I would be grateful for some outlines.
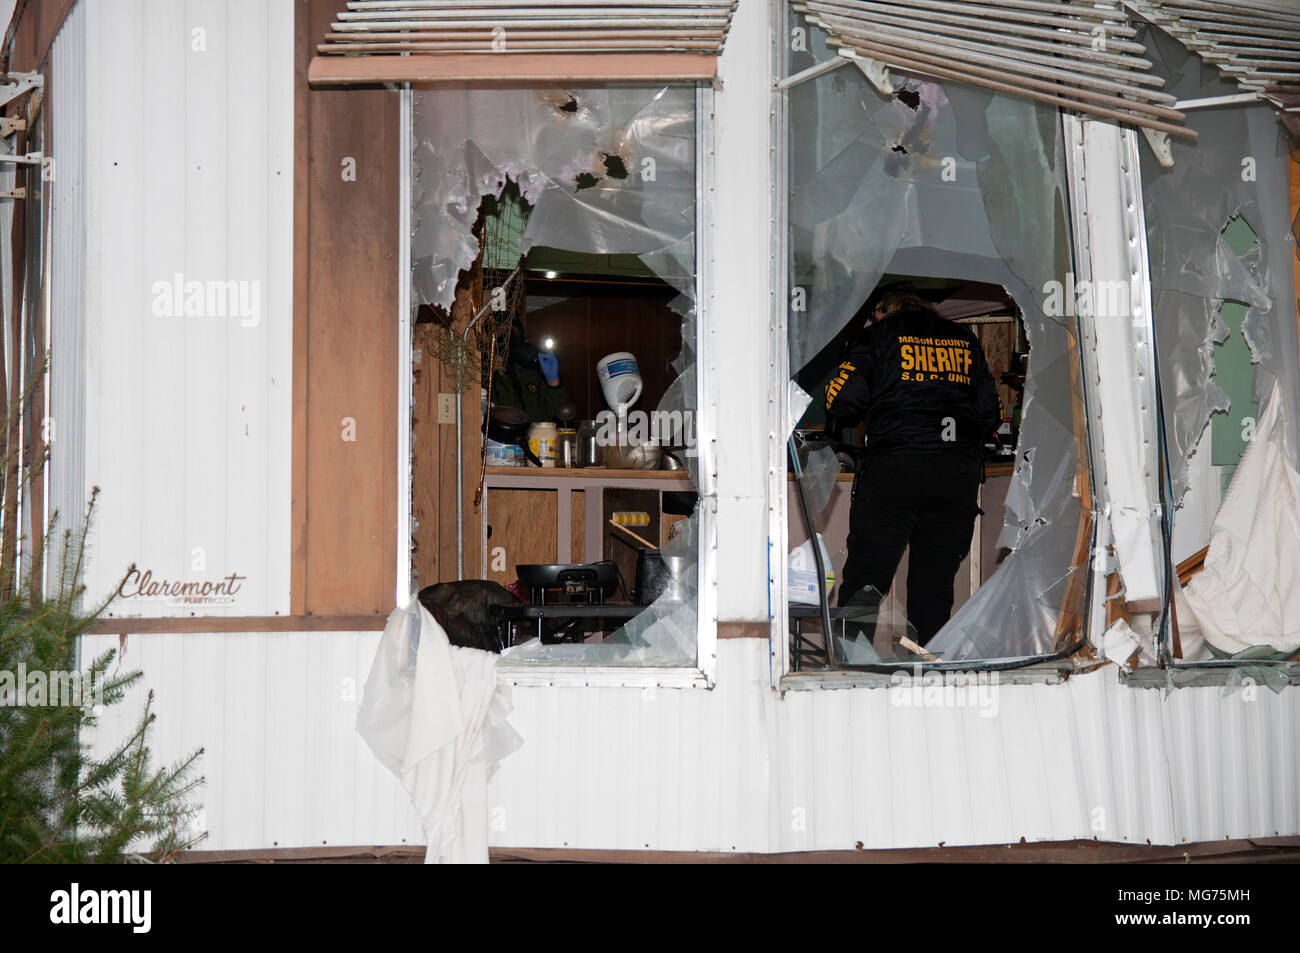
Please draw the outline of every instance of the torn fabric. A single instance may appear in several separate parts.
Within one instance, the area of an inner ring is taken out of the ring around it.
[[[417,600],[407,609],[395,609],[390,615],[368,675],[356,728],[378,759],[397,776],[419,813],[427,840],[426,863],[488,863],[488,819],[487,786],[498,762],[524,743],[507,721],[511,708],[510,686],[494,677],[498,656],[486,651],[452,646],[440,625]]]
[[[1286,655],[1300,650],[1300,475],[1287,459],[1283,449],[1282,388],[1277,385],[1264,409],[1255,436],[1243,454],[1213,525],[1204,566],[1182,589],[1203,638],[1222,654],[1231,655],[1262,645]]]

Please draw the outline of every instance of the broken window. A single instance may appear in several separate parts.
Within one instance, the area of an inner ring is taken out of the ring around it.
[[[442,312],[451,332],[461,332],[475,316],[506,329],[496,339],[505,351],[520,344],[556,359],[569,400],[559,420],[593,420],[603,468],[487,467],[479,514],[464,506],[467,524],[484,534],[465,575],[520,582],[525,594],[568,603],[573,593],[538,593],[518,567],[551,564],[615,566],[616,584],[581,598],[624,607],[583,624],[564,617],[521,621],[504,659],[552,664],[688,666],[696,664],[702,495],[698,429],[696,193],[698,91],[690,86],[571,89],[490,89],[417,91],[415,98],[412,263],[415,306]],[[600,358],[628,351],[642,365],[636,390],[614,398],[598,376]],[[475,405],[488,399],[488,378],[500,390],[491,403],[502,407],[514,382],[503,359],[494,374],[478,373],[462,398]],[[476,427],[459,444],[477,477],[484,437]],[[485,229],[500,235],[503,216],[517,222],[507,240],[484,241]],[[639,578],[650,564],[662,577],[658,583]],[[643,472],[652,468],[681,467],[676,475]],[[542,418],[552,412],[515,399]],[[494,291],[507,316],[493,312]]]
[[[1004,501],[986,499],[982,520],[997,527],[995,552],[1006,552],[999,565],[925,648],[946,662],[1039,658],[1074,645],[1084,636],[1082,618],[1091,535],[1086,437],[1078,407],[1071,248],[1060,116],[1055,109],[952,82],[941,83],[896,73],[882,89],[850,62],[792,86],[787,97],[789,282],[788,339],[789,369],[796,380],[809,384],[807,369],[854,324],[871,295],[894,275],[947,285],[983,284],[1005,290],[1025,352],[1018,443]],[[811,509],[832,498],[830,483],[840,478],[825,449],[814,451],[801,466]],[[787,51],[784,75],[793,75],[834,59],[820,29],[806,25],[809,51]],[[846,527],[833,506],[814,514],[830,548],[841,548]],[[846,664],[890,664],[860,639],[846,645]],[[800,387],[791,399],[791,427],[825,395]],[[790,543],[801,537],[799,508],[790,506]],[[906,633],[896,614],[885,624]]]
[[[1231,102],[1187,111],[1187,125],[1199,133],[1199,141],[1172,146],[1172,165],[1163,164],[1145,143],[1142,152],[1142,177],[1173,519],[1169,558],[1179,575],[1169,649],[1176,663],[1291,658],[1300,646],[1290,606],[1296,580],[1287,575],[1296,534],[1287,517],[1285,485],[1300,462],[1296,423],[1300,418],[1300,389],[1297,385],[1296,291],[1293,280],[1294,233],[1288,187],[1291,141],[1274,108],[1262,103]],[[1149,26],[1144,37],[1148,57],[1180,102],[1231,96],[1240,92],[1162,30]],[[1261,680],[1284,678],[1275,668],[1256,666]],[[1157,649],[1146,639],[1141,659],[1154,663]]]

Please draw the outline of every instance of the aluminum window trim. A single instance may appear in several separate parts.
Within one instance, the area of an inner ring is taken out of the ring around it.
[[[695,244],[697,443],[699,450],[696,660],[694,666],[662,667],[555,665],[501,659],[497,666],[498,678],[518,687],[711,688],[715,687],[717,674],[717,473],[716,450],[718,431],[716,398],[710,389],[711,338],[713,331],[710,319],[713,290],[712,194],[715,186],[715,155],[714,90],[712,84],[699,84],[696,91],[695,156],[696,203]],[[404,323],[399,332],[408,343],[403,350],[406,369],[398,371],[404,400],[399,399],[399,461],[399,520],[405,506],[408,545],[401,549],[402,529],[399,525],[399,560],[398,606],[410,601],[409,521],[411,464],[409,449],[402,451],[400,434],[410,432],[410,269],[411,237],[409,223],[413,110],[408,83],[402,91],[402,200],[404,224],[400,236],[399,266],[401,273]],[[401,596],[402,565],[406,566],[408,595]]]
[[[309,66],[309,82],[318,85],[394,82],[451,83],[508,81],[562,83],[712,81],[718,62],[739,0],[628,0],[618,5],[599,0],[479,0],[473,4],[459,4],[445,0],[349,0],[322,36]]]
[[[771,683],[772,691],[874,687],[889,675],[864,675],[849,669],[794,673],[790,662],[788,599],[784,582],[787,573],[789,520],[785,431],[787,427],[789,367],[787,337],[788,333],[789,253],[788,190],[790,130],[786,117],[789,88],[824,71],[811,69],[782,80],[786,73],[785,51],[793,18],[790,0],[769,0],[778,29],[774,31],[772,75],[777,78],[772,89],[772,141],[771,212],[773,225],[771,258],[773,273],[770,322],[772,349],[769,400],[769,603]],[[1093,576],[1095,560],[1090,556],[1089,580],[1081,607],[1084,633],[1092,634],[1099,623],[1098,598],[1104,598],[1104,575],[1099,586]],[[1075,183],[1067,176],[1072,234],[1071,265],[1078,274],[1087,264],[1078,245],[1079,227],[1086,220],[1086,203],[1076,203]],[[1057,680],[1051,673],[1068,670],[1069,666],[1058,662],[1039,662],[1025,668],[1002,671],[1006,677],[1021,671],[1025,680]],[[1060,108],[1056,110],[1067,152],[1072,146],[1071,131],[1083,123]],[[1097,481],[1091,426],[1085,427],[1089,449],[1089,476],[1095,502]],[[971,671],[996,660],[971,660],[960,663]],[[1099,536],[1098,520],[1093,520],[1091,553],[1095,553]],[[1078,397],[1083,402],[1085,420],[1090,412],[1086,384]],[[897,671],[910,672],[913,666],[900,664]]]

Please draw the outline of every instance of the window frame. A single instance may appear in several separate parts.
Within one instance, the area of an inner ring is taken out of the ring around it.
[[[771,207],[773,226],[771,260],[773,274],[770,317],[772,379],[769,390],[769,580],[771,687],[774,691],[858,687],[889,687],[891,676],[848,669],[795,673],[791,665],[787,589],[789,516],[787,443],[782,437],[789,425],[791,375],[787,340],[790,262],[789,209],[789,156],[788,89],[781,81],[789,76],[785,53],[795,19],[787,0],[769,0],[773,5],[772,75],[779,78],[772,91],[771,132],[773,145]],[[1029,682],[1058,681],[1062,671],[1073,671],[1073,665],[1067,660],[1034,662],[1003,674]],[[1098,591],[1095,560],[1088,558],[1087,587],[1082,599],[1083,626],[1081,636],[1092,639],[1097,630]],[[1072,266],[1078,274],[1081,251],[1075,239],[1086,212],[1071,200],[1068,211],[1072,238]],[[974,669],[986,664],[979,659],[957,663],[944,663],[937,669],[922,665],[933,672],[959,664]],[[1076,398],[1084,404],[1086,417],[1091,390],[1086,383]],[[1057,114],[1063,138],[1068,136],[1067,115],[1058,107]],[[1090,449],[1088,461],[1090,485],[1096,486],[1095,461]],[[1089,552],[1095,550],[1098,537],[1098,521],[1093,522]],[[825,70],[800,73],[801,80],[813,80]],[[1074,184],[1067,169],[1065,176],[1068,191]],[[1082,339],[1077,317],[1073,331]],[[1104,575],[1100,591],[1104,597]]]
[[[1130,670],[1120,670],[1124,683],[1136,687],[1167,687],[1169,677],[1179,677],[1177,684],[1186,686],[1229,684],[1245,669],[1264,667],[1284,673],[1291,685],[1300,684],[1300,661],[1221,658],[1190,660],[1175,656],[1176,623],[1171,597],[1169,610],[1171,615],[1168,625],[1153,636],[1157,659],[1155,664],[1138,664]],[[1126,165],[1129,177],[1125,188],[1139,199],[1133,203],[1130,222],[1143,272],[1144,301],[1143,308],[1152,341],[1158,343],[1158,331],[1154,323],[1154,290],[1151,279],[1151,265],[1145,209],[1146,186],[1143,180],[1140,153],[1145,146],[1131,130]],[[1167,560],[1160,544],[1153,547],[1153,560],[1171,579],[1171,586],[1181,587],[1178,577],[1178,563],[1173,554],[1174,523],[1187,502],[1172,506],[1169,553]],[[1295,222],[1300,205],[1300,144],[1291,153],[1290,202],[1286,218]],[[1268,104],[1266,100],[1258,98],[1221,103],[1205,100],[1179,105],[1183,109],[1213,106],[1228,109],[1246,109]],[[1292,305],[1300,296],[1300,256],[1290,256],[1294,279]],[[1210,518],[1206,546],[1211,542],[1213,526],[1228,490],[1224,486]],[[1204,464],[1214,476],[1221,467],[1208,458]],[[1150,383],[1152,400],[1158,385],[1154,374]],[[1210,420],[1201,438],[1210,441]],[[1148,141],[1145,145],[1154,149],[1154,144]],[[1286,128],[1280,118],[1277,125]]]
[[[791,669],[786,581],[790,509],[787,497],[787,448],[781,437],[788,425],[790,372],[787,347],[789,286],[789,152],[788,93],[778,79],[771,112],[773,152],[771,210],[773,225],[771,258],[773,273],[770,320],[772,339],[772,378],[769,394],[769,563],[770,647],[772,659],[772,688],[777,691],[853,687],[888,687],[889,676],[845,670],[794,673]],[[1070,199],[1068,213],[1075,275],[1088,278],[1093,262],[1080,236],[1087,234],[1090,210],[1086,188],[1081,188],[1084,164],[1078,132],[1084,121],[1058,108],[1067,153],[1065,179]],[[1168,672],[1197,673],[1198,683],[1223,683],[1240,667],[1261,664],[1251,660],[1186,661],[1172,658],[1173,642],[1172,630],[1157,637],[1157,663],[1120,671],[1123,683],[1135,687],[1148,687],[1155,678],[1163,684]],[[1095,646],[1105,627],[1107,561],[1090,556],[1087,569],[1088,589],[1083,602],[1084,632]],[[1142,295],[1140,309],[1152,335],[1150,262],[1143,207],[1140,202],[1130,209],[1125,223],[1136,236],[1135,265],[1140,266]],[[1082,376],[1083,390],[1076,396],[1083,404],[1094,510],[1102,504],[1097,495],[1098,479],[1104,479],[1092,431],[1099,421],[1098,390],[1087,374]],[[772,0],[776,27],[772,51],[772,74],[780,79],[789,75],[785,53],[795,19],[786,0]],[[1126,194],[1143,195],[1137,130],[1120,126],[1121,149],[1125,152],[1124,180],[1116,180],[1116,187]],[[1012,680],[1057,681],[1060,671],[1074,668],[1067,662],[1041,662],[1006,673]],[[1092,528],[1092,554],[1111,535],[1110,529],[1097,519]],[[1300,682],[1300,662],[1268,662],[1289,673],[1291,683]],[[1150,554],[1159,572],[1165,559],[1162,545],[1154,539]],[[1076,319],[1074,330],[1082,346],[1088,328]],[[1080,346],[1081,371],[1088,369],[1087,348]],[[1296,203],[1299,178],[1293,170],[1292,203]],[[1154,377],[1150,377],[1148,398],[1154,403]],[[1300,262],[1294,263],[1299,288]],[[1175,567],[1169,564],[1163,571],[1175,574]]]
[[[515,686],[670,688],[712,688],[716,681],[717,609],[717,504],[716,473],[717,411],[715,395],[710,391],[713,328],[711,324],[713,247],[711,201],[714,185],[714,89],[710,83],[695,83],[696,122],[695,127],[695,263],[697,446],[699,450],[696,660],[694,666],[660,667],[551,665],[502,659],[496,667],[500,678]],[[397,607],[405,607],[412,599],[411,519],[413,463],[410,448],[412,400],[411,331],[411,216],[413,95],[411,82],[400,85],[400,196],[398,273],[399,289],[398,445],[397,554]]]

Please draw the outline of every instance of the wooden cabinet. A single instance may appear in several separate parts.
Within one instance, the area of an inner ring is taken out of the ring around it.
[[[626,471],[595,468],[588,469],[488,467],[482,516],[483,550],[483,576],[506,586],[515,580],[519,563],[585,563],[614,558],[629,586],[635,584],[636,544],[627,545],[608,521],[617,512],[645,513],[648,523],[629,527],[649,542],[662,546],[673,522],[684,517],[663,513],[663,494],[693,491],[689,478],[680,471]]]

